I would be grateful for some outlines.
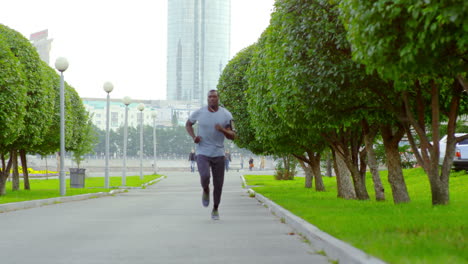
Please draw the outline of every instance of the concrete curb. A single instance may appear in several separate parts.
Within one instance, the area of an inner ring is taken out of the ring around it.
[[[154,184],[168,177],[164,175],[161,176],[161,177],[144,184],[142,186],[138,187],[135,187],[121,186],[117,188],[122,189],[127,189],[125,190],[134,189],[141,189],[145,188],[150,185]]]
[[[161,177],[151,181],[142,185],[142,188],[146,188],[148,186],[156,183],[168,177],[164,175],[162,176]]]
[[[327,256],[331,259],[339,260],[339,263],[362,264],[360,263],[371,264],[385,264],[385,262],[366,253],[361,250],[354,247],[349,244],[334,237],[322,231],[313,225],[285,209],[262,195],[257,193],[248,187],[246,183],[245,178],[241,175],[242,182],[249,194],[254,195],[256,199],[268,207],[271,212],[279,218],[284,219],[285,223],[289,225],[298,233],[314,243],[314,246],[321,248],[326,252]]]
[[[35,200],[19,202],[14,203],[0,204],[0,213],[38,207],[60,203],[76,201],[85,200],[93,198],[98,198],[123,193],[128,191],[127,189],[122,188],[104,192],[84,194],[71,196],[58,197],[46,199]],[[168,176],[163,176],[159,178],[151,181],[142,185],[142,187],[135,187],[139,189],[155,183],[167,177]]]

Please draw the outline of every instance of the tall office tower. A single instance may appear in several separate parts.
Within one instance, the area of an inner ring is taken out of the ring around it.
[[[49,57],[51,46],[52,39],[48,39],[48,29],[34,33],[30,35],[30,40],[35,47],[41,59],[48,64],[49,64]]]
[[[206,95],[209,90],[215,89],[222,70],[229,60],[230,40],[230,0],[168,0],[168,41],[167,45],[168,49],[167,54],[167,100],[199,101],[201,97],[201,103],[206,103]]]

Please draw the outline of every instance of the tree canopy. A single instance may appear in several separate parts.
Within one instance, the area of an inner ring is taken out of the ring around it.
[[[460,0],[403,1],[392,1],[380,0],[376,1],[358,0],[340,1],[343,18],[347,26],[348,38],[353,48],[353,55],[354,59],[366,65],[369,71],[377,70],[384,78],[396,80],[407,74],[453,76],[466,73],[468,57],[468,5],[466,1]]]

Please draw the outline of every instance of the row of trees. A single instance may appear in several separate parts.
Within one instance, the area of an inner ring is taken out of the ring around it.
[[[19,190],[18,153],[21,159],[24,177],[24,189],[29,190],[30,188],[27,169],[26,153],[37,153],[43,155],[50,154],[58,151],[60,147],[60,114],[59,92],[60,78],[56,71],[41,60],[36,50],[26,38],[16,31],[0,24],[0,123],[2,127],[0,131],[0,155],[2,163],[0,171],[0,195],[5,195],[5,183],[12,169],[13,190]],[[75,152],[78,156],[91,151],[94,144],[94,131],[87,112],[84,107],[82,101],[73,87],[65,83],[66,127],[65,132],[66,150]]]
[[[187,133],[184,126],[176,125],[172,127],[156,127],[156,135],[157,155],[161,158],[167,157],[188,158],[190,151],[196,147],[193,141]],[[128,127],[127,156],[130,157],[139,157],[140,147],[140,127]],[[116,131],[111,130],[109,134],[109,149],[110,153],[115,153],[120,159],[123,154],[124,128],[120,126]],[[154,144],[153,137],[153,127],[149,125],[143,125],[143,155],[147,157],[152,157]],[[96,127],[94,128],[98,135],[98,143],[94,145],[93,152],[97,155],[102,155],[105,151],[105,130],[101,130]],[[246,155],[251,154],[248,151],[239,149],[233,144],[227,143],[226,148],[230,150],[231,153],[240,153]]]
[[[186,132],[184,127],[178,126],[172,127],[156,127],[156,139],[158,156],[187,156],[188,160],[188,154],[194,146],[193,142]],[[127,156],[139,156],[140,148],[140,126],[136,127],[128,127]],[[119,158],[123,155],[124,127],[120,127],[115,131],[111,130],[109,134],[109,149],[110,153],[118,153]],[[153,137],[153,127],[148,125],[143,125],[143,154],[146,156],[153,156],[153,148],[154,144]],[[105,152],[105,130],[100,130],[96,128],[99,136],[98,144],[95,145],[94,152],[98,154]]]
[[[377,139],[383,142],[389,181],[395,203],[409,202],[410,198],[404,180],[398,146],[405,134],[412,147],[415,157],[426,173],[430,182],[433,204],[447,204],[449,200],[449,176],[454,156],[455,144],[468,137],[454,137],[458,115],[467,113],[467,84],[464,79],[467,71],[468,24],[467,19],[468,7],[456,1],[413,1],[406,3],[399,2],[356,0],[331,1],[325,0],[277,0],[269,25],[257,42],[238,53],[224,69],[218,85],[222,102],[233,112],[239,136],[235,143],[256,153],[283,155],[294,155],[300,162],[306,173],[306,187],[311,187],[314,178],[316,191],[324,191],[320,170],[320,158],[326,149],[331,150],[337,177],[338,197],[350,199],[370,199],[365,183],[366,167],[370,168],[377,200],[384,200],[385,196],[378,170],[378,164],[373,146]],[[439,170],[439,141],[442,134],[448,134],[446,154]],[[441,131],[440,122],[447,122],[446,131]]]

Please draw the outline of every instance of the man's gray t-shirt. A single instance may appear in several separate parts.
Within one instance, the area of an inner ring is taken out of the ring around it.
[[[197,155],[202,155],[210,157],[215,157],[224,156],[224,139],[225,137],[223,133],[215,129],[215,125],[218,124],[225,128],[230,126],[232,119],[232,115],[229,111],[224,108],[220,106],[216,112],[209,112],[207,105],[194,112],[190,115],[189,120],[192,124],[198,122],[198,133],[197,135],[201,137],[201,141],[197,144],[196,151]]]

